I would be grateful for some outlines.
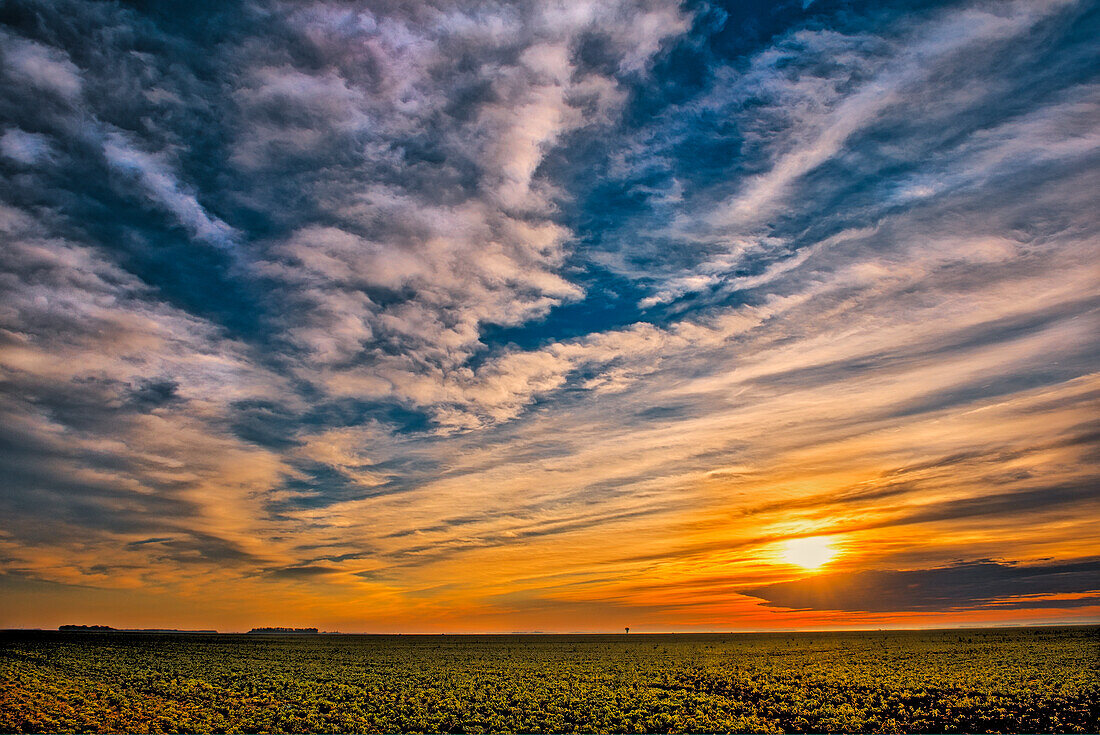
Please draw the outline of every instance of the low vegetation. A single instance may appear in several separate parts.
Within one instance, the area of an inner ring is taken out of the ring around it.
[[[1096,732],[1100,727],[1100,628],[1078,627],[952,631],[733,635],[499,636],[224,636],[171,634],[0,632],[0,732],[588,732]]]

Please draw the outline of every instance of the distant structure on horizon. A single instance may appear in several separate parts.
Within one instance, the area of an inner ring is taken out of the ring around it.
[[[630,630],[630,628],[628,627],[625,628],[625,633],[628,634],[629,634]]]
[[[68,632],[107,632],[116,631],[119,630],[109,626],[97,625],[63,625],[58,628],[59,631]]]
[[[101,625],[62,625],[57,629],[62,632],[112,632],[135,633],[189,633],[215,634],[219,631],[213,630],[164,629],[158,628],[132,629],[126,628],[120,629],[109,626]]]
[[[315,635],[319,634],[319,628],[297,628],[275,627],[252,628],[247,634],[279,634],[302,635]]]

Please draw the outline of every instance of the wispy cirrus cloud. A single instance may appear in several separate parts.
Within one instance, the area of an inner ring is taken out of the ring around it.
[[[743,9],[689,8],[673,2],[377,6],[266,2],[185,16],[169,7],[32,3],[3,9],[0,121],[1,463],[12,480],[0,496],[9,525],[0,535],[0,560],[12,584],[138,588],[176,600],[214,599],[228,626],[249,627],[275,607],[321,616],[272,623],[360,629],[434,624],[465,628],[579,627],[582,614],[665,628],[835,624],[837,607],[822,606],[778,551],[786,538],[829,534],[841,548],[834,579],[887,595],[910,576],[937,581],[996,566],[1003,584],[961,603],[911,596],[865,614],[976,620],[1093,614],[1088,589],[1030,588],[1012,570],[1094,557],[1097,270],[1097,81],[1084,3],[948,3],[906,14],[885,8],[777,7],[764,30],[730,37]],[[1073,606],[1026,602],[1038,594],[1085,594]],[[804,606],[762,606],[781,592]]]

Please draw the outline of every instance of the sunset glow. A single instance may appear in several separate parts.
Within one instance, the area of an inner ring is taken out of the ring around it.
[[[677,0],[473,3],[335,3],[281,0],[203,5],[28,0],[0,7],[0,628],[74,624],[243,630],[259,625],[354,632],[693,631],[908,627],[1094,621],[1100,616],[1100,209],[1100,74],[1096,4],[1072,0],[966,0],[900,5],[869,2],[682,3]]]
[[[833,547],[833,542],[829,539],[821,537],[792,539],[784,544],[783,559],[791,564],[813,571],[818,569],[833,559],[837,552]]]

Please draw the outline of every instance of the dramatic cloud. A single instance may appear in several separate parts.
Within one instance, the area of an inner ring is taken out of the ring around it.
[[[1095,592],[1100,586],[1100,563],[1093,561],[1056,565],[1016,566],[986,560],[930,569],[903,571],[867,571],[825,575],[746,590],[746,594],[763,599],[773,606],[869,612],[948,610],[993,605],[1000,607],[1060,607],[1095,606],[1100,598]]]
[[[364,630],[621,628],[712,629],[1086,619],[1097,614],[1099,351],[1100,74],[1095,64],[1096,10],[1075,0],[898,4],[609,2],[401,3],[253,2],[182,11],[172,3],[125,4],[24,0],[0,7],[0,507],[0,585],[12,601],[0,624],[88,623],[238,628],[283,625]],[[838,555],[811,579],[782,557],[788,539],[827,536]]]

